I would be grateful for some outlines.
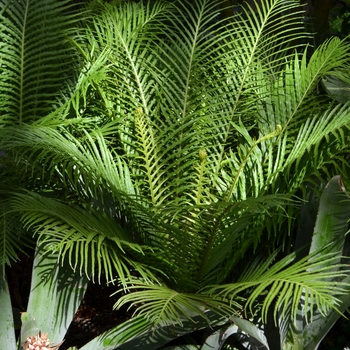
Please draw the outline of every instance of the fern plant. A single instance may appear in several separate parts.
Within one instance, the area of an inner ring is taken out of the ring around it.
[[[328,281],[334,267],[326,266],[318,273],[316,269],[323,262],[309,257],[294,263],[295,253],[291,254],[299,200],[310,184],[321,182],[340,172],[346,178],[349,168],[347,160],[350,113],[348,103],[340,102],[323,92],[319,84],[326,75],[341,75],[344,82],[350,81],[347,76],[349,43],[335,38],[328,40],[310,55],[298,3],[292,1],[266,0],[254,8],[247,6],[230,18],[221,16],[223,1],[201,0],[193,3],[185,1],[106,4],[100,1],[88,2],[78,23],[73,16],[46,22],[53,36],[62,30],[70,48],[51,43],[51,34],[42,37],[43,47],[51,48],[52,75],[32,90],[37,109],[23,103],[33,88],[30,84],[24,89],[24,77],[42,78],[41,68],[46,70],[47,50],[39,51],[44,58],[40,61],[35,50],[17,51],[25,46],[13,28],[8,51],[3,51],[7,61],[24,62],[25,52],[35,69],[19,64],[16,69],[6,62],[7,73],[0,87],[7,99],[3,109],[12,112],[4,117],[0,131],[0,148],[7,152],[3,162],[18,169],[21,176],[30,181],[14,187],[8,199],[11,213],[20,213],[23,226],[33,233],[41,247],[54,255],[60,263],[68,262],[73,270],[98,282],[103,272],[110,283],[119,283],[125,294],[115,307],[130,303],[135,306],[142,325],[135,331],[141,333],[151,324],[155,327],[165,327],[201,317],[210,322],[209,312],[219,317],[256,317],[258,313],[265,320],[270,309],[276,317],[282,307],[284,317],[295,321],[300,311],[297,301],[290,306],[282,296],[304,291],[309,297],[306,309],[315,307],[324,314],[337,305],[340,295],[347,292],[347,283],[336,286]],[[13,13],[26,21],[25,11],[12,10],[14,3],[2,7],[2,21],[14,23]],[[10,231],[3,230],[3,264],[12,258],[12,242],[5,240]],[[331,255],[327,261],[338,265],[338,255]],[[256,258],[263,262],[253,274]],[[47,13],[54,15],[56,7],[52,4]],[[27,2],[27,6],[37,15],[36,7]],[[20,94],[12,93],[19,82]]]

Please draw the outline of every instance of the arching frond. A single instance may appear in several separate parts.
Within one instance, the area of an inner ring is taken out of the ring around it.
[[[73,33],[72,24],[77,17],[69,1],[39,0],[13,1],[1,0],[0,5],[0,45],[1,49],[0,60],[2,73],[0,77],[0,90],[2,97],[0,105],[1,119],[2,124],[32,120],[43,116],[52,111],[61,90],[65,88],[66,80],[72,70],[74,53],[67,44],[66,36]]]
[[[252,315],[256,314],[254,310],[259,303],[259,299],[264,296],[261,302],[261,313],[263,322],[267,322],[269,308],[273,308],[274,319],[276,323],[279,311],[284,317],[289,312],[288,316],[295,322],[298,313],[300,313],[300,302],[303,298],[303,317],[307,320],[311,321],[313,317],[313,308],[316,307],[319,312],[325,316],[330,309],[336,309],[340,302],[338,297],[346,292],[350,286],[347,283],[338,281],[338,278],[342,278],[346,276],[347,272],[346,270],[335,272],[333,267],[341,267],[337,264],[338,260],[338,254],[330,253],[332,254],[311,255],[289,265],[295,258],[295,254],[290,255],[270,266],[274,256],[264,261],[256,261],[250,265],[242,275],[237,283],[225,285],[209,287],[204,291],[210,295],[234,302],[243,290],[249,290],[249,296],[245,304],[245,310]],[[336,262],[336,266],[332,263]]]
[[[9,210],[9,201],[2,198],[1,200],[0,231],[0,265],[2,269],[0,275],[5,277],[5,266],[10,266],[13,262],[18,260],[18,252],[23,251],[25,247],[31,246],[30,238],[26,235],[20,220],[20,216],[18,213],[14,213]]]
[[[16,135],[15,129],[7,128],[7,131],[2,140],[1,144],[6,144],[7,150],[17,149],[21,149],[17,161],[25,159],[35,166],[37,163],[44,165],[49,173],[59,175],[64,185],[80,192],[85,198],[98,197],[104,192],[97,189],[98,185],[114,188],[115,195],[122,192],[131,195],[135,195],[135,190],[129,177],[129,171],[122,159],[116,160],[107,145],[106,141],[103,137],[97,130],[91,134],[83,131],[83,137],[77,138],[72,134],[67,131],[61,133],[53,128],[36,125],[30,126],[23,126],[20,133]],[[35,149],[29,147],[34,141]]]
[[[146,284],[137,280],[131,280],[128,289],[132,292],[121,297],[113,307],[118,308],[127,303],[136,308],[135,314],[146,316],[155,326],[164,325],[169,325],[173,323],[181,325],[184,319],[191,319],[199,315],[206,319],[205,311],[209,308],[214,312],[221,316],[234,315],[240,307],[239,301],[234,302],[231,306],[224,305],[220,301],[210,298],[203,294],[190,294],[180,293],[163,286],[154,284],[152,285]]]
[[[333,70],[342,69],[346,63],[346,53],[349,49],[349,44],[334,37],[317,49],[312,55],[308,62],[306,48],[301,58],[297,55],[285,66],[285,70],[279,74],[270,86],[271,91],[268,95],[266,91],[269,85],[265,84],[261,85],[261,90],[257,89],[259,124],[259,129],[263,130],[267,132],[266,128],[275,126],[274,122],[281,125],[284,129],[298,125],[298,122],[304,120],[306,116],[318,114],[324,103],[316,92],[317,84],[319,84],[323,76]]]
[[[116,273],[124,285],[126,280],[130,278],[133,269],[146,279],[155,278],[152,272],[142,261],[142,257],[149,248],[138,244],[133,241],[133,233],[105,213],[98,209],[94,209],[92,202],[88,211],[78,207],[74,208],[51,198],[41,196],[28,192],[24,194],[18,194],[12,201],[11,206],[13,210],[25,213],[22,218],[25,227],[33,229],[34,233],[38,233],[40,242],[45,245],[46,249],[56,254],[59,261],[68,261],[72,268],[77,270],[95,280],[95,272],[99,281],[103,271],[108,281],[113,281]],[[132,260],[133,251],[136,255]]]
[[[154,48],[150,39],[156,36],[158,28],[157,22],[165,16],[171,6],[163,2],[158,2],[153,5],[150,3],[140,4],[131,2],[118,6],[106,4],[93,16],[87,30],[87,39],[91,41],[92,45],[97,45],[96,49],[96,53],[103,52],[106,48],[109,52],[109,58],[112,63],[111,71],[114,81],[114,90],[119,100],[113,102],[123,108],[127,108],[127,113],[132,113],[137,107],[141,107],[148,115],[154,108],[153,91],[155,82],[150,71],[156,57],[153,52]]]

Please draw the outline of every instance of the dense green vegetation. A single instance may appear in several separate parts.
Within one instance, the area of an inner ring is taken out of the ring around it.
[[[7,315],[0,323],[0,340],[15,348],[16,340],[10,332],[12,315],[4,270],[26,246],[36,247],[36,255],[28,313],[23,315],[22,342],[42,329],[54,343],[60,342],[85,290],[88,278],[99,284],[102,276],[124,293],[115,306],[132,305],[137,316],[88,345],[83,349],[156,349],[176,337],[198,329],[208,329],[207,345],[188,344],[185,349],[234,348],[233,337],[245,348],[314,349],[339,316],[350,305],[348,273],[341,256],[347,247],[346,236],[349,214],[346,190],[349,174],[348,154],[349,150],[349,40],[332,37],[315,49],[309,43],[310,35],[302,22],[304,14],[296,1],[267,0],[254,7],[247,5],[230,16],[222,16],[222,1],[209,0],[141,3],[90,1],[77,11],[68,1],[42,0],[19,2],[0,0],[1,57],[0,102],[1,198],[0,260],[3,278],[0,302]],[[277,332],[271,336],[263,324]]]

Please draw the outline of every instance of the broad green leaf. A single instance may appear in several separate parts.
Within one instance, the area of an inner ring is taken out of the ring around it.
[[[0,274],[0,308],[1,312],[0,321],[0,343],[2,348],[11,350],[16,348],[15,327],[12,307],[8,285],[6,279],[2,278],[1,273]]]
[[[327,253],[341,254],[345,249],[346,235],[348,231],[348,223],[350,216],[350,202],[340,176],[335,176],[325,187],[318,201],[312,194],[309,198],[310,202],[305,205],[302,212],[309,216],[302,221],[301,229],[298,234],[302,236],[299,240],[300,244],[311,240],[310,253],[319,255],[319,258],[326,257]],[[282,342],[287,342],[292,349],[297,349],[297,343],[301,349],[306,349],[311,350],[317,348],[318,344],[325,336],[344,310],[348,307],[350,302],[349,295],[338,296],[338,302],[335,309],[330,309],[326,314],[322,313],[317,309],[310,314],[304,310],[304,292],[300,296],[300,308],[304,312],[297,319],[297,321],[293,328],[289,330],[289,336],[287,336],[287,330],[283,329],[281,334]],[[329,281],[334,280],[335,286],[340,282],[350,283],[350,278],[346,277],[341,280],[336,276],[336,272],[340,267],[336,267],[336,263],[340,261],[340,256],[334,263],[334,273],[329,275]],[[310,232],[311,224],[310,220],[316,216],[314,214],[316,205],[318,206],[315,226],[311,237]],[[316,268],[309,269],[310,273],[324,268],[328,268],[329,263],[325,263],[320,265]],[[307,322],[306,318],[313,314],[312,322]],[[289,342],[285,339],[289,338],[293,338],[293,342]],[[280,326],[284,323],[280,321]]]
[[[322,84],[329,95],[335,99],[339,102],[344,103],[350,101],[350,87],[349,83],[346,82],[335,76],[330,75],[326,75],[322,80]]]
[[[232,316],[231,318],[238,328],[250,336],[255,339],[268,350],[269,350],[269,348],[268,343],[263,331],[256,326],[256,325],[249,321],[238,317]]]
[[[317,349],[319,345],[323,339],[331,329],[339,318],[339,317],[343,317],[335,310],[331,310],[325,317],[318,315],[313,322],[307,324],[303,332],[303,350],[312,350]],[[350,305],[350,294],[347,294],[340,297],[341,304],[338,308],[340,312],[345,312]],[[344,281],[350,282],[350,276]]]
[[[57,264],[57,257],[44,253],[37,247],[36,253],[33,265],[33,269],[31,286],[27,311],[36,321],[38,329],[42,332],[48,334],[48,337],[52,343],[56,344],[62,341],[86,291],[88,281],[86,277],[82,276],[77,273],[72,271],[68,264],[61,266]]]
[[[349,198],[346,194],[345,188],[342,182],[341,176],[334,176],[329,182],[323,191],[321,196],[314,230],[311,243],[310,253],[323,249],[330,245],[330,249],[325,250],[320,254],[325,254],[329,252],[340,253],[343,251],[346,235],[348,231],[348,221],[350,217],[350,202]]]
[[[350,216],[350,200],[346,192],[344,185],[340,176],[336,176],[328,183],[321,196],[314,234],[310,250],[311,251],[330,244],[333,252],[345,252],[346,236],[348,232],[348,224]],[[350,295],[348,294],[339,297],[339,304],[337,307],[338,310],[331,310],[323,317],[316,310],[313,322],[307,324],[303,333],[303,341],[304,345],[303,349],[310,350],[317,348],[319,344],[329,331],[341,315],[350,305]],[[350,283],[349,276],[340,282]]]
[[[204,344],[199,348],[202,350],[220,350],[229,336],[233,334],[238,332],[238,328],[235,324],[230,326],[221,328],[215,332],[205,339]]]

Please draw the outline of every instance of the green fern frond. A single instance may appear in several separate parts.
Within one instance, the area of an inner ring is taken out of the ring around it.
[[[245,304],[245,310],[250,312],[253,316],[255,313],[254,309],[260,301],[262,305],[261,313],[263,322],[267,322],[268,312],[272,307],[275,321],[275,323],[280,312],[285,316],[287,311],[290,312],[291,319],[295,322],[299,309],[300,301],[303,296],[304,303],[304,311],[303,315],[307,320],[311,321],[313,317],[313,308],[316,307],[319,312],[325,316],[330,309],[336,309],[340,302],[338,297],[347,292],[349,285],[338,280],[346,276],[347,270],[338,271],[334,271],[334,262],[340,267],[337,263],[339,258],[337,254],[333,254],[318,255],[314,254],[291,264],[295,258],[295,254],[292,254],[279,261],[270,267],[272,261],[274,256],[264,262],[254,263],[250,265],[237,283],[219,286],[214,286],[204,291],[210,295],[215,295],[229,301],[234,301],[240,294],[243,291],[249,290],[249,296]],[[290,310],[290,301],[292,307]],[[326,260],[327,266],[324,265]]]
[[[164,172],[159,163],[160,158],[156,148],[155,139],[150,121],[150,117],[144,114],[142,107],[140,107],[135,110],[135,129],[137,136],[139,153],[140,163],[144,162],[144,166],[140,170],[145,174],[149,195],[152,205],[157,205],[160,201],[160,196],[164,193],[166,186],[164,178]]]
[[[203,294],[192,294],[180,293],[161,285],[150,285],[138,280],[130,280],[128,289],[131,293],[125,295],[120,298],[114,306],[115,308],[119,308],[126,304],[136,308],[135,314],[144,316],[148,319],[157,327],[160,325],[169,325],[177,322],[180,326],[184,320],[187,320],[199,315],[206,319],[205,312],[208,308],[219,315],[232,315],[236,314],[236,310],[241,307],[238,301],[229,306],[217,301],[213,298],[210,298]]]
[[[116,273],[125,286],[126,279],[130,278],[132,268],[146,279],[152,278],[156,279],[154,274],[141,261],[141,257],[145,255],[144,250],[148,250],[147,246],[142,246],[134,242],[131,232],[121,226],[119,222],[103,214],[100,209],[94,209],[93,204],[85,210],[67,205],[54,199],[27,192],[22,195],[18,194],[11,202],[11,206],[14,210],[26,213],[21,217],[25,228],[31,228],[45,248],[57,255],[58,261],[68,261],[72,268],[86,275],[95,280],[96,272],[98,282],[103,271],[108,281],[113,281]],[[130,258],[135,252],[135,258]]]
[[[131,301],[140,313],[157,324],[178,322],[211,308],[219,314],[245,309],[247,314],[262,311],[264,321],[269,310],[296,318],[298,300],[304,298],[307,317],[312,318],[312,307],[318,307],[324,314],[331,308],[337,309],[338,295],[346,290],[347,285],[327,283],[332,276],[341,277],[347,270],[335,274],[314,257],[295,262],[293,254],[272,265],[276,245],[292,249],[292,231],[298,206],[291,198],[317,177],[330,176],[336,171],[348,172],[348,127],[350,119],[349,104],[339,104],[321,93],[317,86],[325,75],[343,71],[348,55],[349,43],[335,39],[328,41],[310,57],[308,47],[301,51],[299,46],[305,38],[297,1],[267,0],[255,8],[243,5],[241,14],[225,19],[220,17],[220,0],[122,3],[117,6],[100,1],[92,1],[89,12],[77,26],[78,33],[70,33],[70,22],[65,22],[69,38],[71,49],[43,46],[58,54],[51,66],[63,77],[48,79],[41,86],[48,91],[48,97],[37,89],[44,65],[33,71],[34,85],[28,85],[36,102],[44,98],[42,114],[29,104],[21,103],[2,76],[0,83],[6,96],[2,111],[15,115],[22,108],[22,125],[0,127],[0,150],[6,150],[6,160],[27,182],[15,186],[12,209],[22,215],[22,220],[58,258],[68,260],[74,269],[98,279],[104,270],[110,282],[118,274],[126,294],[118,306]],[[63,52],[70,52],[76,60],[71,77],[63,61]],[[266,262],[252,262],[262,244]],[[8,77],[15,83],[22,72],[10,67]],[[11,21],[12,12],[4,9],[0,20]],[[329,265],[337,260],[332,256],[326,256]],[[12,25],[8,40],[17,33]],[[12,9],[28,2],[9,4]],[[16,56],[9,52],[8,63]],[[251,266],[244,272],[246,260]],[[23,16],[22,9],[14,18]]]
[[[130,178],[128,169],[120,158],[116,160],[108,147],[106,141],[98,130],[96,130],[90,134],[83,132],[84,137],[77,138],[69,132],[61,133],[51,126],[53,122],[49,119],[50,127],[36,125],[28,126],[23,126],[20,133],[15,136],[16,132],[12,133],[15,129],[7,128],[4,136],[0,145],[5,143],[8,150],[15,148],[22,151],[18,155],[18,161],[25,158],[27,162],[31,160],[34,166],[39,163],[47,167],[47,171],[52,174],[58,173],[62,182],[69,187],[71,186],[82,193],[87,198],[92,196],[99,197],[101,193],[99,189],[99,184],[104,181],[107,186],[113,189],[116,196],[119,191],[132,195],[136,194]],[[27,147],[34,142],[36,146],[32,148]],[[61,167],[56,165],[61,163]]]
[[[9,202],[9,200],[2,198],[1,200],[0,231],[0,266],[1,270],[0,275],[5,277],[5,269],[6,265],[9,266],[20,258],[18,256],[19,252],[23,252],[25,247],[30,247],[33,243],[30,239],[25,233],[25,231],[20,221],[20,214],[11,212]]]
[[[257,233],[259,230],[258,222],[263,228],[268,220],[276,216],[277,209],[282,208],[288,203],[293,202],[284,196],[272,195],[270,196],[261,196],[257,198],[250,198],[243,201],[218,205],[214,205],[205,209],[200,219],[209,229],[206,233],[205,240],[206,244],[200,257],[199,267],[197,271],[197,280],[202,285],[210,284],[214,282],[219,283],[226,279],[237,263],[244,255],[249,246],[256,246],[261,238]]]
[[[0,11],[1,51],[0,60],[2,73],[0,79],[0,92],[3,97],[0,104],[0,110],[2,117],[1,124],[13,122],[22,122],[39,118],[52,111],[62,88],[64,88],[67,78],[71,73],[74,62],[74,54],[67,44],[66,36],[72,34],[74,30],[72,24],[77,21],[77,17],[69,1],[58,2],[53,0],[45,1],[27,1],[13,2],[2,0],[0,4]]]
[[[157,26],[151,27],[168,12],[169,4],[158,2],[153,6],[149,4],[126,3],[121,6],[115,6],[104,4],[102,11],[92,18],[92,23],[87,31],[87,38],[94,38],[94,43],[98,43],[102,52],[106,47],[110,52],[110,59],[113,64],[112,72],[116,85],[116,90],[120,99],[125,101],[129,109],[131,104],[133,110],[139,106],[141,106],[147,115],[154,107],[151,97],[153,97],[152,88],[154,84],[153,78],[149,71],[150,67],[154,66],[155,57],[149,47],[150,42],[144,39],[154,36]],[[119,91],[123,91],[122,95]]]

